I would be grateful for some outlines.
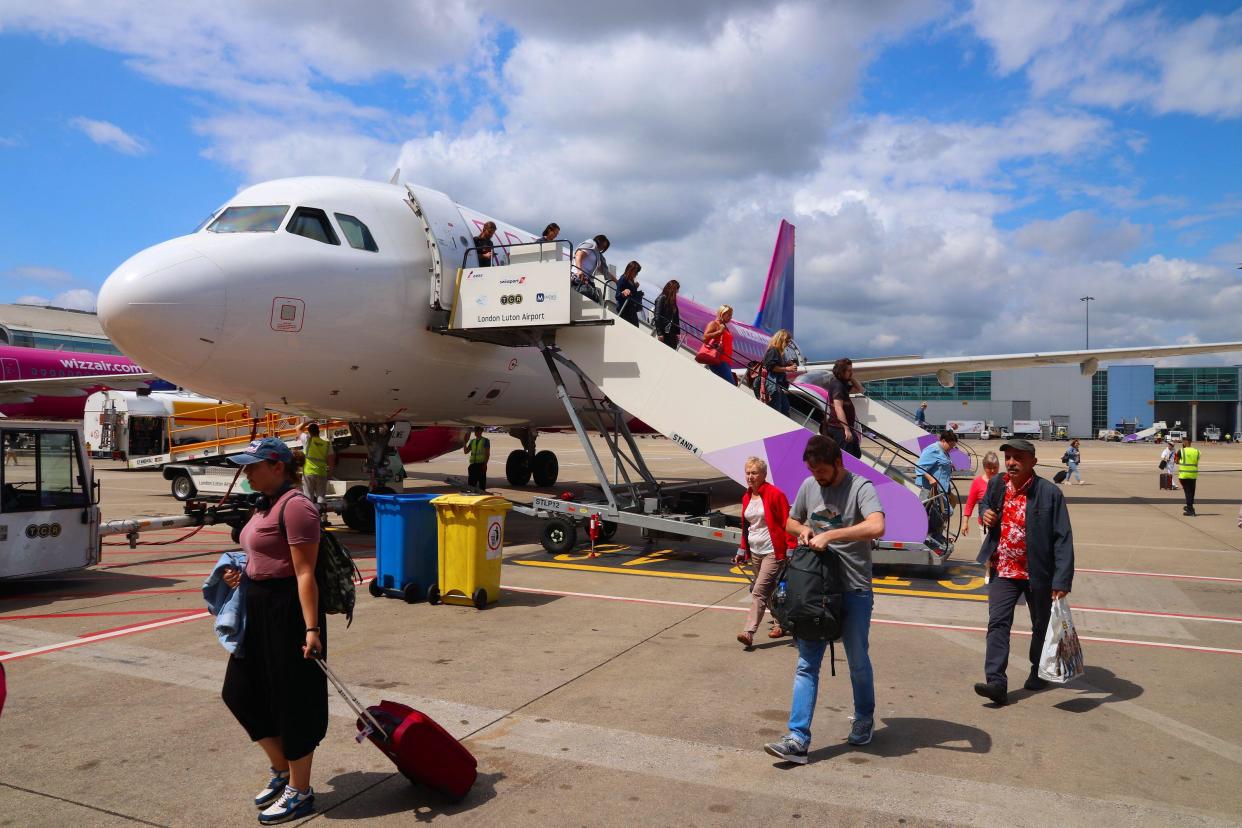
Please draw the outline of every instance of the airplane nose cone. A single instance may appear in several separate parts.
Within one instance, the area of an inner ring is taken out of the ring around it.
[[[130,258],[112,273],[101,288],[98,298],[98,316],[103,329],[122,352],[161,377],[186,385],[193,385],[192,373],[209,359],[223,331],[226,308],[225,272],[185,239],[176,239],[145,250]]]

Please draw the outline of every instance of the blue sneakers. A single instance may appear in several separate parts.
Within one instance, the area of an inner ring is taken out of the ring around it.
[[[278,771],[272,767],[271,772],[272,776],[266,786],[254,799],[255,807],[261,810],[273,803],[285,789],[289,780],[289,770]]]
[[[808,761],[807,748],[799,743],[792,735],[785,735],[779,742],[764,744],[764,750],[768,754],[789,763],[805,765]]]
[[[314,812],[314,796],[313,789],[308,787],[305,792],[299,791],[290,785],[286,785],[278,800],[268,808],[260,812],[258,818],[259,822],[264,825],[276,824],[304,817]]]
[[[874,723],[873,719],[854,719],[849,736],[846,738],[849,744],[855,746],[862,746],[871,743],[874,727]]]

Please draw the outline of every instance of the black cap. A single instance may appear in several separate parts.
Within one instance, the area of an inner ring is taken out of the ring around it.
[[[1002,452],[1006,449],[1029,452],[1033,454],[1036,452],[1034,444],[1026,439],[1017,438],[1008,440],[999,447]]]

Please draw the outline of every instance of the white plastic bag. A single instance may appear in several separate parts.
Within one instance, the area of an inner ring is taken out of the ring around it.
[[[1038,673],[1039,677],[1053,683],[1063,684],[1082,674],[1084,670],[1084,657],[1080,642],[1073,623],[1068,603],[1064,597],[1052,601],[1049,625],[1045,637],[1039,663]]]

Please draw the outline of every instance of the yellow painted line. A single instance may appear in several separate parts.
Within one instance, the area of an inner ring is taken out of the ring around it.
[[[679,573],[566,563],[546,561],[512,560],[508,563],[526,566],[654,577],[744,584],[749,582],[747,578],[687,573]],[[961,600],[986,601],[987,595],[965,594],[947,591],[939,592],[920,590],[890,589],[879,587],[873,587],[874,593]]]
[[[748,583],[747,579],[729,576],[722,576],[685,573],[675,573],[588,565],[564,563],[545,561],[533,561],[519,560],[510,562],[518,565],[563,569],[644,576],[706,581],[736,583]]]

